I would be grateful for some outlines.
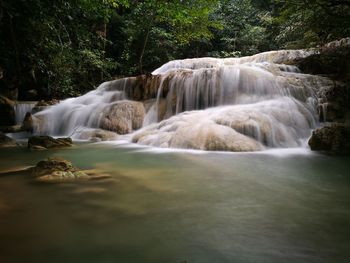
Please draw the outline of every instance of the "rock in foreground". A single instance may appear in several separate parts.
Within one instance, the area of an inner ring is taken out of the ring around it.
[[[100,170],[81,170],[73,165],[70,161],[60,157],[51,157],[47,159],[39,162],[35,167],[31,168],[31,174],[37,181],[44,182],[56,183],[61,182],[69,182],[79,180],[95,180],[106,179],[110,178],[110,175]]]
[[[39,181],[51,182],[60,181],[64,181],[78,179],[87,179],[89,178],[87,174],[75,167],[74,167],[72,163],[60,157],[53,157],[46,160],[41,161],[34,167],[32,169],[32,176],[36,178]]]
[[[39,150],[57,148],[68,147],[73,146],[73,143],[71,138],[58,138],[56,139],[52,137],[48,136],[34,136],[28,139],[28,148],[32,150]]]

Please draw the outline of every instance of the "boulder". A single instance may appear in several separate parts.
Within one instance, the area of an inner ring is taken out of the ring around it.
[[[116,132],[119,134],[127,134],[133,131],[142,127],[143,122],[145,115],[145,109],[143,103],[134,101],[122,100],[124,101],[118,101],[103,111],[103,115],[98,126],[103,129]]]
[[[75,167],[73,165],[71,162],[60,157],[51,157],[43,161],[40,161],[36,166],[31,169],[32,175],[34,177],[39,181],[50,182],[69,181],[77,179],[87,179],[89,178],[87,174]]]
[[[71,138],[55,138],[48,136],[34,136],[28,139],[28,148],[32,150],[43,149],[47,149],[58,148],[74,146]]]
[[[339,122],[344,123],[347,115],[350,113],[350,38],[344,38],[340,40],[331,42],[321,47],[317,53],[305,58],[300,59],[297,64],[303,73],[322,75],[333,80],[333,85],[328,85],[320,84],[316,86],[320,87],[316,90],[316,94],[319,100],[319,111],[320,121],[327,122]],[[323,132],[328,134],[331,128],[332,131],[339,130],[339,126],[326,126]]]
[[[0,147],[10,147],[17,146],[17,144],[15,140],[11,138],[0,132]]]
[[[11,100],[1,95],[0,96],[0,126],[11,126],[16,124],[15,113],[14,107],[15,103]]]
[[[341,123],[334,123],[317,129],[313,131],[312,135],[308,143],[312,151],[325,151],[330,153],[339,154],[350,154],[350,133],[349,129],[345,124]]]
[[[24,131],[33,132],[33,125],[34,125],[33,121],[33,117],[31,113],[29,112],[27,112],[25,116],[22,124],[22,128]]]
[[[343,122],[346,115],[350,110],[350,83],[348,84],[341,83],[337,83],[331,87],[328,87],[320,92],[319,97],[323,98],[324,103],[321,106],[323,114],[323,121],[339,122]]]
[[[69,161],[61,157],[49,157],[48,159],[38,162],[35,167],[30,168],[31,175],[38,181],[43,182],[55,183],[58,182],[69,182],[77,180],[105,180],[111,178],[110,174],[98,169],[86,170],[82,170],[76,167]]]

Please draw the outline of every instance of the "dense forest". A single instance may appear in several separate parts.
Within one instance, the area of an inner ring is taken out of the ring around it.
[[[232,57],[250,55],[259,52],[278,49],[314,47],[333,40],[350,35],[350,2],[341,0],[289,0],[194,0],[188,1],[132,0],[0,0],[0,93],[12,99],[29,100],[60,98],[79,95],[94,88],[103,81],[117,77],[148,73],[165,62],[174,59],[209,56],[216,57]]]

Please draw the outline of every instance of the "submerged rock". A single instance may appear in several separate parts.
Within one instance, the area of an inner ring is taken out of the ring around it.
[[[28,148],[32,150],[47,149],[58,148],[74,146],[71,138],[55,138],[48,136],[34,136],[28,139]]]
[[[15,140],[11,138],[0,132],[0,147],[10,147],[17,146],[17,144]]]
[[[36,178],[39,181],[51,182],[60,181],[72,180],[77,179],[87,179],[89,178],[87,174],[75,167],[73,165],[71,162],[60,157],[51,157],[46,160],[41,161],[34,167],[32,169],[32,176]]]
[[[122,100],[123,101],[118,101],[113,104],[109,107],[104,110],[102,119],[100,121],[99,126],[103,129],[113,131],[119,134],[125,134],[129,133],[134,130],[141,128],[142,126],[145,115],[145,109],[143,103],[134,101]]]
[[[105,180],[111,177],[111,176],[103,171],[95,169],[91,170],[82,170],[76,167],[69,161],[61,157],[49,157],[48,159],[38,162],[35,167],[30,168],[31,174],[37,181],[46,182],[68,182],[78,180]]]
[[[336,154],[350,154],[350,131],[348,127],[344,124],[340,123],[334,123],[324,127],[314,130],[310,139],[308,143],[311,149],[315,151],[324,151]]]
[[[76,139],[83,140],[88,140],[96,142],[101,141],[108,141],[115,140],[118,138],[118,134],[114,132],[104,130],[100,129],[84,129],[80,131],[78,131],[74,134],[74,138]]]

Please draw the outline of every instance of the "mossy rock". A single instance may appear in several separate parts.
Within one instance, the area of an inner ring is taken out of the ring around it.
[[[39,162],[36,166],[32,168],[32,176],[36,178],[39,181],[53,182],[58,181],[62,181],[80,179],[88,179],[89,177],[87,174],[75,167],[73,165],[71,162],[60,157],[51,157],[47,159]]]
[[[34,136],[28,139],[28,148],[32,150],[41,149],[47,149],[56,148],[69,147],[73,146],[73,143],[71,138],[55,138],[48,136]]]

